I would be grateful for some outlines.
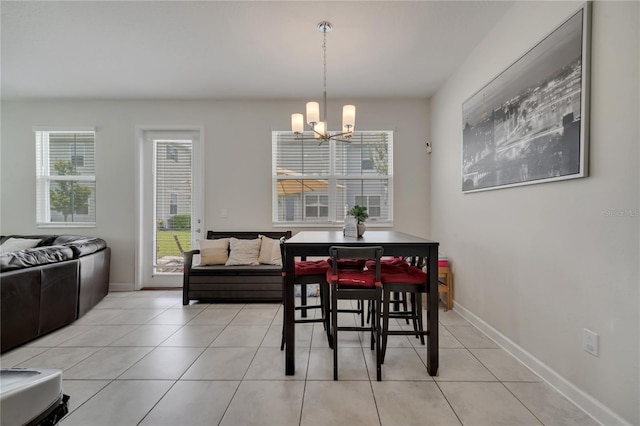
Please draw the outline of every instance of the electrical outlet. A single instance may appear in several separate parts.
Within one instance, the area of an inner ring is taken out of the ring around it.
[[[227,218],[228,216],[228,209],[226,208],[222,208],[220,211],[220,217],[223,218]]]
[[[591,330],[585,328],[583,331],[583,349],[587,352],[597,357],[599,356],[599,335]]]

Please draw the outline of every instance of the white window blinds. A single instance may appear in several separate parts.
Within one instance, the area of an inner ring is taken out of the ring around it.
[[[309,133],[304,135],[305,140],[298,140],[292,132],[273,131],[272,136],[272,212],[274,224],[301,224],[330,225],[343,223],[346,213],[354,204],[366,205],[369,215],[368,223],[376,223],[392,224],[393,189],[393,131],[380,131],[356,132],[349,142],[331,140],[321,144]]]
[[[96,219],[95,139],[95,130],[35,130],[36,146],[36,162],[37,196],[36,209],[38,225],[74,226],[94,226]]]

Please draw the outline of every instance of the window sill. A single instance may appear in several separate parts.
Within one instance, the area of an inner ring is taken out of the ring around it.
[[[75,223],[61,222],[59,223],[37,223],[37,228],[95,228],[97,224],[93,223]]]

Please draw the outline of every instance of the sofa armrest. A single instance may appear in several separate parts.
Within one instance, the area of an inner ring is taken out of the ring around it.
[[[104,249],[107,247],[106,243],[103,239],[99,238],[86,238],[80,240],[70,241],[62,244],[65,246],[70,247],[73,251],[75,257],[80,257],[89,255],[95,253]]]
[[[188,305],[189,303],[188,295],[189,287],[189,277],[193,262],[193,256],[200,253],[200,250],[197,249],[193,250],[184,252],[183,283],[183,305]]]
[[[184,269],[185,273],[189,270],[190,270],[193,265],[193,256],[199,254],[200,254],[200,250],[196,249],[193,250],[184,252]]]

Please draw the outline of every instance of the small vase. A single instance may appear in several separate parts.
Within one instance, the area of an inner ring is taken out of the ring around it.
[[[366,229],[366,227],[364,223],[358,223],[357,226],[357,233],[358,237],[362,237]]]

